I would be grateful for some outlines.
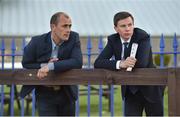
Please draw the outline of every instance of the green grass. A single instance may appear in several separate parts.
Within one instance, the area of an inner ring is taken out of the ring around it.
[[[113,114],[118,115],[122,115],[122,110],[121,112],[122,108],[121,99],[122,101],[120,94],[120,88],[115,89],[117,90],[113,90],[115,91],[114,98],[114,111],[115,113]],[[91,109],[90,114],[90,115],[94,116],[98,116],[99,114],[99,96],[97,95],[93,95],[89,98],[91,98],[91,102],[90,111]],[[87,96],[80,96],[79,101],[80,99],[80,115],[83,116],[87,116]],[[109,102],[107,98],[103,97],[102,98],[102,115],[105,116],[109,116],[112,114],[109,112],[109,108],[108,106]]]
[[[115,86],[118,88],[115,90],[114,99],[114,115],[117,116],[122,116],[122,102],[121,93],[120,86]],[[99,111],[98,107],[99,101],[99,96],[95,95],[92,95],[91,98],[90,115],[95,116],[99,116]],[[80,116],[87,116],[87,96],[80,96]],[[108,99],[105,99],[103,96],[102,100],[103,98],[102,111],[102,115],[105,116],[109,116],[112,114],[109,112],[108,105]],[[165,116],[168,116],[168,104],[166,103],[168,103],[167,99],[168,101],[167,93],[167,89],[165,90],[164,101],[164,110]]]
[[[120,93],[121,95],[120,86],[114,86],[118,89],[114,90],[114,115],[117,116],[122,116],[122,101],[121,101],[122,99]],[[99,96],[97,95],[91,95],[90,99],[91,102],[90,111],[91,109],[90,114],[92,116],[99,116]],[[79,109],[80,113],[78,114],[81,116],[87,116],[87,95],[83,95],[85,96],[80,96],[79,99],[80,106]],[[112,114],[109,112],[108,103],[109,103],[107,98],[103,97],[102,100],[102,115],[105,116],[109,116]],[[164,101],[164,108],[165,116],[169,115],[168,114],[168,108],[167,101],[168,103],[167,99],[168,101],[167,93],[167,89],[165,90]],[[20,115],[20,112],[18,108],[17,107],[17,103],[16,102],[14,103],[15,109],[14,111],[16,116]],[[9,115],[7,113],[8,107],[7,103],[4,108],[5,114],[5,115]],[[31,108],[29,111],[31,116],[31,111],[32,111]],[[82,86],[79,88],[84,89],[84,87]],[[5,91],[7,91],[9,90],[5,88]],[[98,87],[100,86],[96,86],[94,87]],[[93,92],[92,90],[91,92]]]

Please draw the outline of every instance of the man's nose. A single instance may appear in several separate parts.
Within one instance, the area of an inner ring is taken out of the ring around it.
[[[126,26],[125,29],[127,31],[131,30],[130,29],[130,26]]]
[[[71,30],[71,27],[67,27],[66,30],[68,32],[72,31]]]

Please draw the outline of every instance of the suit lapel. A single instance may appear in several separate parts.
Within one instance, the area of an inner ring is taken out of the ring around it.
[[[71,38],[71,36],[70,36],[68,41],[64,41],[59,47],[58,54],[58,58],[60,59],[64,59],[68,57],[70,53],[71,49],[69,48],[73,45],[71,45],[73,40]],[[70,43],[70,41],[71,41],[71,42]]]
[[[51,56],[52,50],[51,34],[52,33],[48,33],[47,37],[45,38],[44,43],[40,43],[42,48],[40,53],[41,53],[42,58],[41,56],[42,59],[43,57],[46,62],[48,59],[48,62]]]
[[[66,47],[66,42],[64,42],[59,46],[58,53],[58,58],[63,59],[64,57],[64,55],[65,51],[64,51]]]
[[[135,36],[136,36],[134,32],[131,38],[131,40],[128,47],[127,53],[125,53],[125,56],[128,57],[130,56],[131,48],[133,43],[137,43],[137,40]]]
[[[121,60],[122,49],[122,45],[120,37],[118,33],[117,33],[114,39],[114,41],[115,49],[114,47],[115,51],[114,49],[116,60]]]

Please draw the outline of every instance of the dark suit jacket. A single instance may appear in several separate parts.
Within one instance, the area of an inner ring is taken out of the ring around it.
[[[39,69],[42,62],[43,63],[48,63],[48,62],[50,59],[52,50],[51,33],[51,32],[38,36],[32,37],[31,41],[28,44],[25,48],[24,51],[22,62],[23,68],[30,69]],[[82,66],[82,54],[80,46],[79,34],[75,32],[71,31],[70,36],[68,41],[63,42],[60,46],[58,51],[58,55],[59,61],[55,62],[54,65],[54,71],[57,73],[63,72],[67,70],[81,68]],[[63,86],[66,91],[68,95],[71,99],[77,99],[77,92],[78,90],[76,85],[72,85],[70,86]],[[35,86],[23,86],[20,95],[21,97],[25,97],[28,93],[30,93]]]
[[[154,67],[152,59],[152,53],[151,48],[149,35],[144,31],[138,28],[135,28],[128,47],[128,51],[129,52],[125,53],[128,57],[130,54],[132,43],[138,43],[138,49],[136,55],[137,63],[136,61],[135,68],[149,68]],[[109,36],[108,37],[108,42],[106,46],[102,52],[100,54],[96,60],[94,66],[96,68],[103,68],[111,70],[116,70],[116,62],[119,60],[121,60],[122,44],[120,39],[120,35],[117,33]],[[142,91],[143,95],[147,98],[146,99],[153,102],[161,100],[163,95],[163,90],[164,88],[160,86],[136,86],[137,89]],[[123,99],[124,99],[127,86],[122,86],[122,95]],[[115,58],[115,60],[110,60],[110,59],[113,55]]]

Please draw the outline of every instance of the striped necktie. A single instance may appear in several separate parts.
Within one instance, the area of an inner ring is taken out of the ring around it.
[[[59,46],[56,45],[53,49],[52,52],[51,57],[53,58],[57,58],[58,54],[58,50]]]
[[[128,52],[127,54],[128,50],[128,44],[130,43],[127,42],[125,42],[123,43],[124,47],[124,52],[123,59],[125,60],[127,58]]]

